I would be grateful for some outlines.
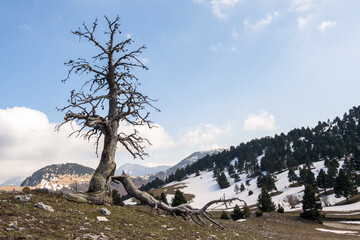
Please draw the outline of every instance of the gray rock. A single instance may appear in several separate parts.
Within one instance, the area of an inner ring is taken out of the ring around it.
[[[34,205],[39,208],[50,212],[54,212],[54,209],[50,206],[46,205],[41,202],[39,202]]]
[[[107,209],[105,208],[101,208],[100,211],[101,213],[107,216],[108,216],[112,213]]]
[[[109,238],[105,235],[103,235],[105,234],[101,232],[100,235],[93,235],[89,233],[83,235],[82,238],[83,239],[98,240],[106,240]]]
[[[19,200],[25,202],[29,201],[33,195],[31,194],[27,194],[25,195],[17,195],[13,198],[16,200]]]
[[[15,230],[19,230],[19,228],[17,224],[17,221],[12,221],[14,222],[10,222],[9,227],[10,228]]]
[[[100,222],[104,222],[109,221],[106,217],[101,216],[97,216],[97,220]]]

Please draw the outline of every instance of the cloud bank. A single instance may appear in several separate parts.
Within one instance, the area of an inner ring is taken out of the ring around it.
[[[268,113],[265,111],[260,111],[260,115],[250,114],[248,117],[244,122],[243,129],[245,131],[249,131],[264,130],[271,131],[276,130],[275,119],[273,115]]]

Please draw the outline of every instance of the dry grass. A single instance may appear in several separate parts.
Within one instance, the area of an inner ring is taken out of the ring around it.
[[[218,219],[221,212],[214,213],[215,219],[225,226],[225,230],[217,229],[209,226],[201,227],[192,222],[185,221],[179,218],[176,219],[166,215],[159,215],[150,212],[149,208],[145,206],[118,207],[112,206],[107,207],[111,212],[108,222],[98,222],[95,216],[102,216],[99,212],[101,206],[75,203],[67,201],[60,196],[55,194],[37,193],[33,191],[34,197],[28,202],[21,202],[12,198],[19,193],[7,192],[0,192],[0,239],[82,239],[85,234],[99,235],[102,231],[110,239],[236,239],[287,239],[340,239],[359,239],[359,236],[349,235],[340,235],[317,231],[316,228],[323,228],[332,229],[332,227],[320,225],[300,218],[298,213],[292,213],[280,214],[275,212],[265,213],[263,217],[258,218],[252,217],[244,222],[236,222]],[[56,212],[52,213],[36,208],[34,204],[40,201],[53,207]],[[22,231],[9,229],[9,223],[15,220]]]

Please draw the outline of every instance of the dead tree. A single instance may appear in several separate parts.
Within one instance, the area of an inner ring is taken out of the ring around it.
[[[130,45],[133,41],[129,38],[120,41],[121,34],[118,16],[113,22],[105,16],[107,27],[106,35],[109,39],[104,43],[99,42],[95,35],[98,24],[96,19],[89,28],[84,22],[82,27],[72,33],[80,38],[84,39],[93,44],[99,53],[90,59],[79,58],[65,63],[69,68],[68,74],[64,82],[68,80],[72,74],[89,76],[79,91],[71,91],[67,106],[58,109],[65,113],[64,122],[58,125],[57,130],[65,123],[77,122],[81,128],[73,132],[76,136],[82,136],[87,139],[96,138],[96,153],[98,153],[99,142],[103,140],[103,147],[99,164],[91,180],[87,194],[67,196],[72,199],[79,197],[79,201],[86,199],[99,204],[111,204],[109,184],[116,169],[115,156],[118,142],[135,158],[138,157],[142,158],[147,155],[144,150],[145,144],[150,144],[148,140],[142,137],[136,129],[129,133],[119,128],[121,122],[135,127],[142,125],[152,127],[150,120],[148,120],[149,112],[145,111],[146,106],[159,111],[151,104],[155,101],[137,90],[139,85],[138,78],[131,72],[136,69],[148,69],[141,61],[138,55],[144,50],[145,46],[130,50]]]
[[[227,207],[226,203],[230,203],[234,201],[240,201],[247,205],[246,202],[238,198],[224,199],[213,200],[204,205],[201,209],[193,209],[189,204],[184,204],[174,207],[169,206],[161,201],[157,200],[152,196],[146,192],[141,191],[134,185],[129,176],[123,173],[121,176],[113,176],[112,179],[115,183],[121,182],[128,193],[130,195],[145,204],[158,211],[159,214],[159,208],[174,217],[181,216],[185,220],[189,220],[194,222],[204,227],[205,223],[203,218],[207,220],[213,224],[213,225],[223,229],[224,227],[214,220],[211,214],[206,211],[211,205],[219,203],[225,203],[226,207]]]

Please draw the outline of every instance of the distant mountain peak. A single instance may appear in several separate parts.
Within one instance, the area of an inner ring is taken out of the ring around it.
[[[152,174],[163,171],[167,169],[172,166],[164,165],[162,165],[154,167],[149,167],[139,164],[125,163],[117,169],[115,174],[118,175],[122,174],[122,172],[124,172],[129,175],[136,176],[143,176],[147,175]]]
[[[83,176],[87,175],[91,175],[93,174],[95,170],[91,168],[74,163],[67,163],[63,164],[55,164],[44,167],[40,169],[35,172],[29,177],[26,178],[21,184],[21,186],[35,186],[42,182],[42,180],[50,181],[58,176],[62,175]]]

